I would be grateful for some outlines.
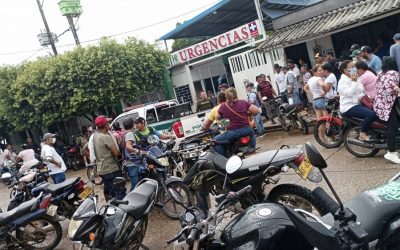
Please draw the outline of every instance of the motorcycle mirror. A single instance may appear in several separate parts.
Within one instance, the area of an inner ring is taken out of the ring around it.
[[[229,174],[231,174],[237,171],[242,165],[242,161],[240,157],[236,155],[230,157],[227,162],[226,165],[226,172]]]
[[[108,215],[114,215],[116,213],[116,209],[113,207],[108,207],[106,213]]]
[[[322,156],[314,146],[314,145],[311,144],[311,142],[306,142],[305,149],[306,147],[306,152],[309,160],[311,164],[319,168],[323,169],[327,168],[327,164],[323,157]]]

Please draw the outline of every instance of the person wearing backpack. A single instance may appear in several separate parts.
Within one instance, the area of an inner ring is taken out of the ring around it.
[[[265,103],[265,108],[267,116],[266,117],[270,120],[272,124],[276,124],[276,123],[273,118],[274,118],[272,113],[271,106],[271,102],[273,98],[277,96],[277,95],[270,82],[263,73],[262,75],[257,76],[256,79],[258,83],[257,90],[257,94],[260,100],[263,100],[263,97],[267,97],[267,101]]]
[[[258,97],[254,90],[254,83],[250,82],[246,84],[246,89],[247,93],[248,101],[250,104],[253,104],[259,108],[259,112],[255,115],[254,116],[255,125],[257,130],[257,135],[260,137],[262,137],[264,133],[264,126],[261,115],[261,101]]]

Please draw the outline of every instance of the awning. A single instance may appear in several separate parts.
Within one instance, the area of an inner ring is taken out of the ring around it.
[[[259,46],[258,49],[269,50],[280,47],[284,47],[294,43],[298,43],[309,39],[318,36],[331,32],[338,29],[370,19],[390,12],[400,10],[400,0],[363,0],[317,16],[305,21],[282,28],[275,31],[271,34],[267,36],[266,41]],[[295,16],[295,13],[290,14]]]
[[[176,28],[158,39],[160,40],[164,40],[180,38],[201,37],[212,37],[223,33],[250,22],[258,18],[257,15],[254,0],[221,0],[221,1]],[[265,16],[264,20],[269,28],[272,26],[267,24],[270,23],[271,18],[275,18],[286,14],[292,11],[303,8],[308,5],[321,1],[321,0],[266,0],[261,4],[262,10]]]

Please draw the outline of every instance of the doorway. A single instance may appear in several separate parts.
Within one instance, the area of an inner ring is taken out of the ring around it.
[[[292,59],[299,67],[301,66],[299,61],[302,60],[308,65],[310,66],[311,64],[307,48],[306,43],[302,43],[292,46],[288,47],[284,49],[286,56],[287,59]]]

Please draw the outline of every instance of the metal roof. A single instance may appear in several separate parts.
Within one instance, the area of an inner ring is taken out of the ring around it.
[[[344,27],[381,15],[393,11],[400,10],[400,0],[363,0],[317,16],[305,21],[282,28],[277,30],[270,35],[268,35],[265,42],[257,48],[262,49],[270,50],[274,48],[286,46],[295,42],[297,43],[319,35],[325,34]],[[290,14],[295,15],[296,13]]]
[[[218,35],[255,20],[258,18],[255,7],[254,0],[222,0],[218,3],[177,27],[170,32],[159,38],[159,40],[164,40],[180,38],[201,37],[209,36],[210,37]],[[322,0],[265,0],[261,5],[263,13],[267,16],[264,21],[271,23],[271,18],[275,18],[284,15],[308,5],[321,1]],[[277,10],[269,13],[268,10]],[[271,24],[266,26],[271,28]]]

